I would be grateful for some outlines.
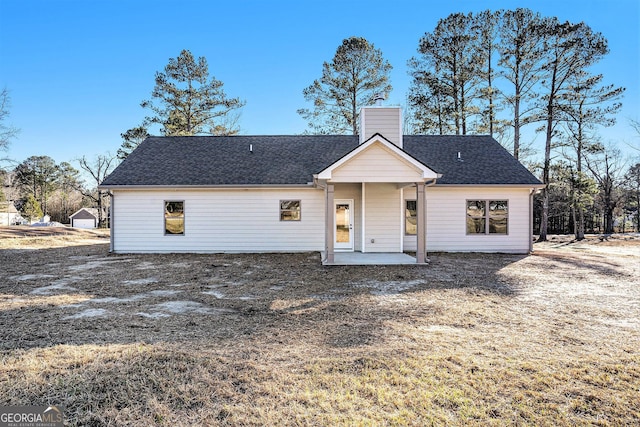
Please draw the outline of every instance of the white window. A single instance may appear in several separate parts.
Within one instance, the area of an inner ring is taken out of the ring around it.
[[[417,235],[417,202],[414,200],[405,200],[405,235]]]
[[[466,208],[466,234],[508,234],[508,200],[468,200]]]
[[[301,221],[301,200],[280,200],[280,221]]]
[[[165,235],[184,235],[185,228],[184,225],[184,201],[165,201],[164,224],[165,222]]]

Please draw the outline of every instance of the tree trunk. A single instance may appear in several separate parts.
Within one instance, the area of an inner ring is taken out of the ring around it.
[[[542,242],[547,241],[548,214],[549,198],[548,191],[545,187],[542,191],[542,210],[541,215],[539,235],[538,242]]]
[[[538,241],[542,242],[547,240],[548,215],[549,203],[548,187],[550,183],[550,170],[551,148],[553,133],[554,109],[554,103],[556,95],[556,83],[558,63],[558,59],[556,57],[551,78],[551,85],[548,102],[546,108],[546,129],[545,154],[543,172],[543,183],[545,187],[543,195],[543,202],[540,229],[540,233]]]
[[[575,236],[578,241],[584,240],[585,236],[584,237],[585,229],[584,208],[581,206],[578,207],[577,217],[576,232]]]
[[[516,64],[514,72],[514,149],[513,147],[515,160],[519,160],[520,140],[520,102],[521,98],[520,75],[520,68],[521,64],[520,55],[520,47],[518,47],[515,60],[516,60]]]
[[[353,135],[357,135],[359,134],[358,129],[358,124],[356,119],[357,115],[357,94],[355,90],[352,94],[352,133]]]
[[[552,124],[552,113],[549,111],[547,121],[547,126],[545,150],[545,155],[543,171],[543,184],[545,184],[545,188],[543,190],[543,197],[542,212],[540,226],[540,232],[538,240],[540,242],[547,241],[548,216],[549,204],[549,199],[548,188],[550,181],[550,158],[551,154]],[[552,112],[551,102],[547,110]]]
[[[614,232],[613,219],[613,209],[611,209],[608,205],[605,209],[605,234],[613,234]]]
[[[639,232],[640,232],[640,191],[636,193],[636,231]]]
[[[519,96],[516,92],[516,97],[514,105],[514,143],[513,154],[516,160],[520,159],[519,158],[520,142],[520,121],[519,114],[520,116],[519,108],[520,110],[519,100]]]
[[[104,223],[103,206],[103,193],[100,191],[98,191],[97,199],[98,219],[98,227],[101,228],[104,226],[103,221]]]
[[[494,110],[493,99],[492,76],[492,68],[491,64],[492,54],[492,50],[493,49],[489,48],[488,59],[488,73],[489,107],[489,132],[491,137],[493,138],[494,130],[493,126],[494,124]]]

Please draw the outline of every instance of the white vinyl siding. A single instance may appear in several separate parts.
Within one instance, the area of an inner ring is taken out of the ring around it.
[[[324,192],[317,189],[258,189],[236,190],[211,189],[205,190],[115,190],[113,222],[114,252],[211,252],[276,252],[319,251],[324,248]],[[185,200],[185,234],[178,239],[164,234],[164,204],[165,200]],[[280,221],[280,200],[301,200],[304,212],[300,221]]]
[[[365,141],[375,134],[378,133],[397,146],[402,147],[402,116],[401,109],[397,107],[392,107],[386,108],[382,107],[366,107],[361,110],[361,121],[362,125],[361,142]]]
[[[400,198],[400,191],[395,184],[365,184],[365,238],[364,240],[366,252],[401,252],[401,236],[403,224],[403,216],[401,211]],[[370,242],[373,238],[374,242]]]
[[[446,188],[428,188],[427,193],[427,250],[442,251],[513,252],[526,253],[529,249],[529,241],[531,234],[529,227],[529,189],[506,189],[472,188],[464,189]],[[509,234],[505,235],[490,234],[466,235],[466,206],[467,200],[484,200],[507,200],[509,205]]]
[[[437,187],[426,188],[426,237],[427,251],[468,252],[487,252],[528,253],[531,234],[529,219],[529,189],[525,188],[449,187]],[[466,209],[468,200],[507,200],[509,208],[508,219],[508,234],[466,234]],[[406,236],[404,250],[416,250],[416,238],[412,236]],[[405,190],[405,199],[411,193]]]
[[[356,156],[337,168],[332,173],[332,181],[337,183],[340,182],[417,182],[422,180],[422,173],[418,168],[411,165],[377,141]]]

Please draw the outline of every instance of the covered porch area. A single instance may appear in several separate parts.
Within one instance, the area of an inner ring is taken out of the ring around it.
[[[379,135],[376,135],[356,149],[314,177],[315,184],[325,191],[325,249],[322,253],[323,265],[371,265],[426,264],[426,209],[425,188],[434,184],[440,175],[408,155],[400,148]],[[405,223],[405,199],[407,195],[416,204],[414,229],[416,236],[415,258],[404,253]]]

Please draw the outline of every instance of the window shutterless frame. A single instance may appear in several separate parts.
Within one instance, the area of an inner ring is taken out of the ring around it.
[[[465,201],[465,223],[466,235],[508,235],[508,209],[508,200],[470,199]]]
[[[405,216],[404,220],[405,236],[416,236],[417,224],[417,200],[405,199]]]
[[[185,233],[185,219],[184,210],[185,204],[184,200],[177,201],[173,200],[164,200],[164,235],[171,236],[183,236]]]
[[[279,200],[279,213],[280,221],[301,221],[301,200]]]

